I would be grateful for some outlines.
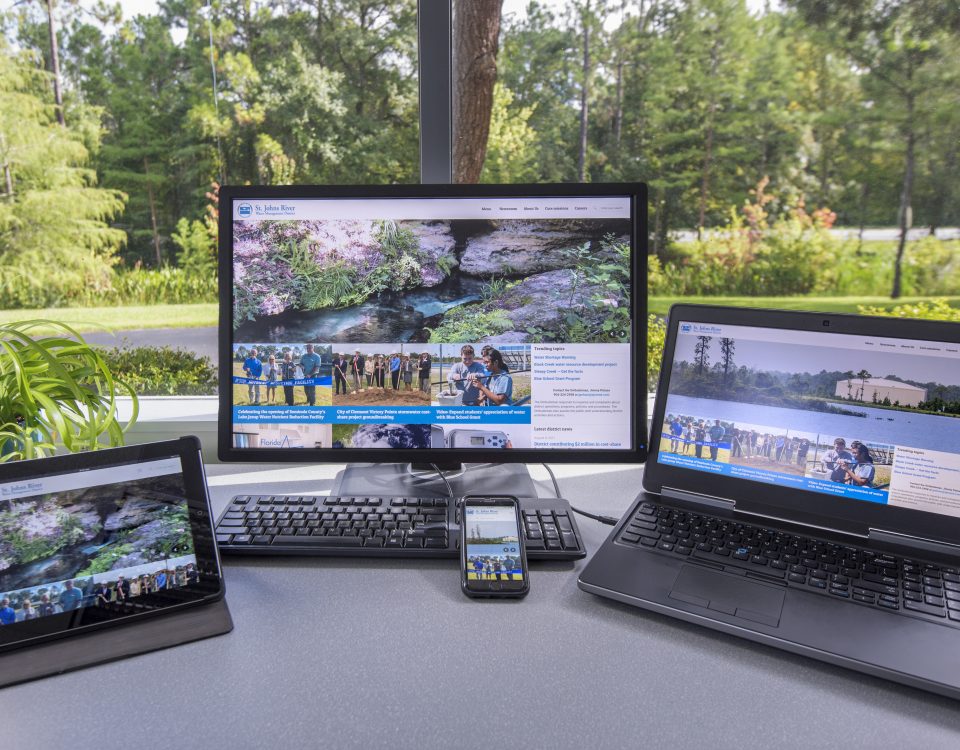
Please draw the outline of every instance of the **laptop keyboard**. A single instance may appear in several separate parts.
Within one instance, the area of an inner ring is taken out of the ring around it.
[[[901,613],[924,616],[934,620],[956,625],[960,624],[960,569],[854,547],[644,502],[620,533],[618,541],[628,545],[645,547],[743,570],[752,576],[861,604]]]

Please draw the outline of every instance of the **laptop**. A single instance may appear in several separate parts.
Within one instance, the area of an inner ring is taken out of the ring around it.
[[[586,591],[799,654],[952,697],[960,697],[960,324],[916,320],[686,305],[671,308],[641,494],[582,572],[578,585]]]

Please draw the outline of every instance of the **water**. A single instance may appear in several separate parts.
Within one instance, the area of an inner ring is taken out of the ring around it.
[[[865,413],[867,417],[857,417],[839,414],[785,408],[674,395],[669,395],[667,403],[667,412],[731,422],[735,425],[763,426],[775,431],[805,432],[826,436],[829,443],[835,437],[844,437],[848,443],[852,440],[900,445],[957,453],[960,443],[960,418],[907,412],[853,405],[840,407]]]
[[[344,308],[312,311],[289,310],[277,315],[260,317],[256,320],[243,322],[235,331],[234,340],[241,342],[288,343],[308,341],[362,343],[403,343],[421,339],[427,319],[469,302],[479,300],[482,282],[457,276],[436,287],[420,288],[402,294],[385,294],[378,298],[372,298],[359,305]]]

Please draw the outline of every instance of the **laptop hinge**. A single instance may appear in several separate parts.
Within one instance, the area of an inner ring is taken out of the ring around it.
[[[673,488],[666,487],[662,487],[661,491],[661,495],[668,498],[679,500],[716,509],[734,510],[736,507],[736,501],[729,499],[690,492]]]
[[[874,542],[881,542],[914,549],[925,552],[938,554],[951,557],[960,557],[960,545],[918,537],[907,534],[880,529],[869,528],[868,538]]]

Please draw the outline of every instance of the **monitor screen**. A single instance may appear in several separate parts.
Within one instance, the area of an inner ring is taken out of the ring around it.
[[[955,343],[839,333],[679,321],[673,362],[669,364],[668,392],[657,457],[659,464],[871,503],[960,517],[960,447],[956,442],[956,427],[960,412],[960,345]]]
[[[604,187],[559,186],[530,188],[423,186],[416,188],[337,188],[226,189],[220,228],[227,241],[229,309],[221,351],[230,365],[225,378],[229,408],[228,458],[312,448],[316,457],[328,451],[473,451],[619,454],[621,461],[643,448],[638,359],[644,342],[635,320],[639,280],[638,226],[645,213],[635,185]]]

